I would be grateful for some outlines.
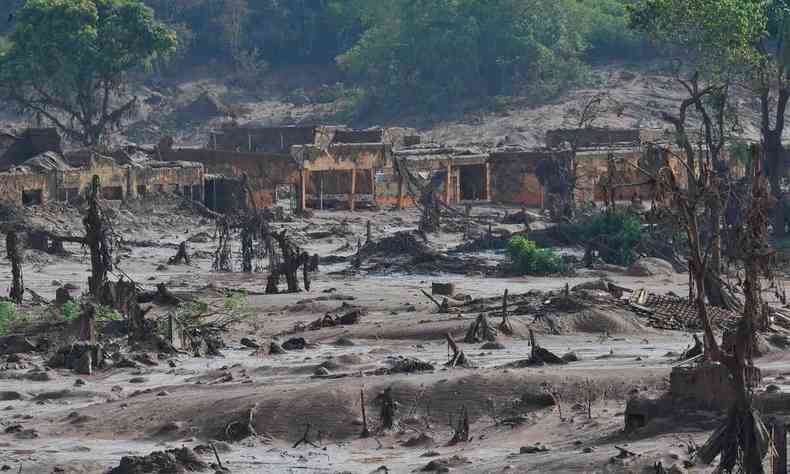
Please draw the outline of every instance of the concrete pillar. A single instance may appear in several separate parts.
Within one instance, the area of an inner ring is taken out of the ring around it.
[[[452,178],[451,180],[452,172],[452,166],[449,160],[446,167],[446,173],[445,194],[445,204],[451,205],[451,194]]]
[[[370,168],[370,185],[372,201],[374,205],[377,204],[376,187],[376,172],[375,168]]]
[[[355,209],[355,205],[356,183],[356,169],[351,169],[351,191],[349,195],[349,209],[354,212]]]
[[[299,204],[299,210],[303,211],[307,210],[306,197],[306,192],[307,188],[306,184],[308,177],[309,171],[303,168],[300,174],[300,181]]]

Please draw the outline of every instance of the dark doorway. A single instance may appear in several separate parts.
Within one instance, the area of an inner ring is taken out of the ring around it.
[[[108,200],[123,200],[123,191],[122,187],[118,186],[107,186],[101,188],[101,194],[103,199]]]
[[[210,209],[217,212],[224,213],[238,208],[240,204],[241,192],[241,179],[221,176],[213,176],[205,179],[204,184],[204,203]]]
[[[24,206],[41,205],[43,202],[43,192],[40,188],[35,190],[22,190],[22,203]]]
[[[487,200],[486,189],[486,166],[482,165],[467,165],[459,167],[460,189],[460,199],[463,201]]]

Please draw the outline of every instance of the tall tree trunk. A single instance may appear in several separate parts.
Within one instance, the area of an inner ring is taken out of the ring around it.
[[[772,214],[772,224],[774,236],[778,238],[785,237],[787,233],[785,225],[786,223],[786,213],[781,201],[782,194],[781,185],[781,179],[784,173],[783,155],[784,149],[781,140],[781,131],[775,130],[764,134],[765,148],[765,166],[766,174],[769,180],[771,195],[776,201]]]
[[[17,232],[15,230],[11,230],[7,235],[6,243],[7,257],[10,260],[12,268],[12,285],[9,296],[11,300],[18,304],[22,303],[24,292],[24,287],[21,263],[21,253],[19,249]]]

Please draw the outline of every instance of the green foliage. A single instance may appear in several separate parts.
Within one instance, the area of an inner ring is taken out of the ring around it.
[[[96,321],[119,321],[123,319],[123,316],[116,310],[110,307],[102,305],[99,305],[96,310]]]
[[[767,9],[770,3],[763,0],[639,0],[629,7],[629,23],[634,30],[644,32],[652,39],[658,42],[676,47],[684,56],[692,59],[698,68],[712,74],[724,74],[733,66],[749,65],[759,61],[761,56],[756,49],[759,40],[766,35],[768,26]]]
[[[637,248],[643,239],[643,231],[640,217],[626,209],[613,209],[601,213],[580,223],[570,225],[563,231],[567,235],[576,235],[581,243],[587,242],[591,243],[605,262],[618,265],[631,265],[638,257]]]
[[[16,23],[10,37],[12,44],[9,50],[0,57],[0,91],[24,110],[51,122],[71,138],[86,145],[96,145],[107,130],[118,125],[135,111],[136,100],[121,101],[121,105],[114,109],[112,103],[121,98],[126,75],[149,67],[153,61],[174,51],[176,44],[175,33],[153,19],[153,12],[139,0],[29,0],[16,13]]]
[[[569,269],[560,256],[550,249],[543,249],[538,247],[536,243],[523,236],[517,236],[512,238],[508,245],[507,254],[513,264],[513,268],[520,274],[525,275],[544,275],[564,272]]]
[[[61,308],[61,312],[62,316],[65,321],[71,321],[75,320],[79,317],[81,310],[80,305],[73,301],[66,301]]]
[[[0,302],[0,336],[6,335],[21,330],[25,325],[29,324],[30,320],[27,316],[19,314],[15,304],[11,302]]]
[[[586,69],[581,59],[587,45],[583,32],[578,29],[573,0],[395,0],[386,5],[368,1],[362,13],[365,31],[354,47],[338,58],[340,65],[368,85],[369,90],[387,105],[420,104],[424,110],[448,110],[460,99],[506,93],[526,93],[538,91],[543,95],[553,92],[579,79]]]
[[[247,298],[248,296],[246,291],[229,291],[226,295],[223,302],[223,307],[226,312],[233,314],[241,313],[247,309]]]

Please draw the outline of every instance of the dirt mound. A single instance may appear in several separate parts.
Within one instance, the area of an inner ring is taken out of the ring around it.
[[[437,252],[430,248],[420,236],[416,232],[410,231],[401,231],[393,235],[374,242],[369,242],[364,245],[360,251],[361,258],[369,258],[375,256],[386,256],[391,257],[397,255],[401,256],[405,255],[419,259],[422,261],[433,259],[437,257]]]
[[[183,447],[183,448],[164,451],[156,451],[146,456],[124,456],[118,466],[109,471],[109,474],[136,474],[201,472],[207,470],[209,466],[204,462],[198,458],[196,454],[189,448]]]
[[[627,270],[627,275],[638,277],[661,276],[669,276],[674,274],[675,272],[672,264],[664,260],[657,258],[642,258],[633,263]]]
[[[562,317],[563,324],[568,330],[572,331],[590,333],[627,334],[641,334],[650,330],[641,324],[633,314],[618,308],[592,308],[572,314],[566,315]]]

